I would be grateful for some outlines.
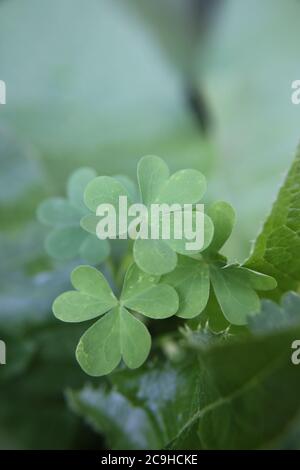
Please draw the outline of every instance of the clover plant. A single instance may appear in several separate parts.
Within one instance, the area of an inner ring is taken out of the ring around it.
[[[178,204],[182,206],[186,204],[195,204],[200,201],[206,190],[206,184],[205,177],[198,171],[189,169],[178,171],[170,176],[169,169],[163,160],[155,156],[146,156],[140,160],[137,170],[137,176],[140,193],[139,201],[148,207],[153,204]],[[185,239],[178,240],[171,236],[171,240],[157,239],[146,239],[138,238],[134,241],[133,252],[134,260],[142,270],[151,274],[161,275],[171,271],[177,266],[177,253],[189,255],[191,253],[185,249]],[[113,205],[118,214],[119,196],[126,196],[129,202],[132,202],[131,196],[122,183],[114,178],[103,176],[99,176],[91,181],[87,185],[84,196],[85,203],[91,211],[95,211],[100,204],[108,203]],[[204,227],[205,235],[202,250],[206,248],[210,242],[213,234],[213,226],[209,217],[205,213],[204,217],[205,223]],[[83,220],[83,226],[88,227],[91,221],[90,226],[94,227],[91,216]]]
[[[234,325],[246,325],[248,316],[258,313],[260,306],[260,301],[256,291],[269,290],[274,289],[277,284],[274,278],[238,265],[228,265],[226,258],[218,253],[231,234],[235,219],[235,214],[233,209],[228,203],[221,201],[215,203],[209,208],[208,212],[214,224],[214,235],[210,245],[203,253],[193,259],[181,256],[176,267],[173,271],[162,278],[162,282],[165,282],[175,287],[179,295],[180,302],[177,315],[183,318],[192,318],[200,314],[206,307],[209,299],[210,289],[210,284],[212,284],[216,298],[222,313],[227,321]]]
[[[76,357],[83,370],[94,377],[108,374],[122,361],[131,369],[138,368],[148,357],[151,346],[151,337],[146,325],[151,326],[153,321],[177,317],[188,320],[195,318],[199,325],[203,320],[211,330],[224,330],[231,326],[245,326],[249,318],[260,310],[260,300],[257,292],[275,289],[277,284],[274,278],[238,264],[229,264],[220,251],[231,234],[235,221],[235,211],[227,202],[219,201],[210,205],[204,216],[204,243],[201,250],[188,251],[185,247],[185,239],[156,240],[136,238],[120,271],[133,258],[126,271],[120,295],[109,285],[117,284],[110,278],[110,284],[99,270],[91,266],[79,266],[71,273],[71,280],[74,290],[63,293],[54,301],[53,312],[58,319],[67,322],[82,322],[99,318],[81,337],[76,350]],[[92,169],[80,169],[71,176],[67,188],[68,199],[52,199],[41,204],[38,211],[39,219],[56,228],[48,237],[46,244],[49,254],[61,257],[81,255],[92,264],[101,262],[109,255],[108,241],[96,238],[96,227],[100,219],[96,212],[100,204],[111,204],[118,213],[119,196],[126,196],[129,204],[140,200],[147,208],[154,204],[179,204],[179,212],[184,211],[184,204],[192,204],[193,211],[197,210],[194,205],[200,201],[206,190],[205,176],[195,170],[180,170],[170,176],[169,170],[163,160],[154,156],[146,156],[139,162],[137,172],[139,197],[133,184],[125,177],[96,176]],[[120,230],[116,236],[123,238]],[[166,214],[160,213],[162,219]],[[140,316],[146,317],[143,322]]]
[[[103,317],[92,325],[84,334],[80,340],[76,352],[77,361],[88,374],[98,376],[110,373],[119,363],[122,358],[129,368],[137,368],[145,361],[149,353],[151,345],[151,337],[145,325],[130,312],[136,312],[153,319],[160,319],[167,318],[175,314],[178,308],[178,296],[175,289],[165,284],[159,284],[159,277],[152,276],[141,271],[136,265],[132,264],[127,271],[119,301],[115,296],[102,273],[93,267],[87,266],[80,266],[72,272],[71,281],[76,290],[63,293],[56,299],[53,305],[53,311],[56,317],[66,322],[79,322],[89,320],[101,316]]]

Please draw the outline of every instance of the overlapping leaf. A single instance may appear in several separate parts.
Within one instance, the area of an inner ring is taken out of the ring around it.
[[[137,172],[141,201],[149,210],[151,205],[178,204],[181,219],[183,215],[183,204],[195,204],[201,200],[206,188],[205,177],[197,170],[181,170],[170,176],[168,167],[161,158],[153,156],[148,156],[141,159],[138,165]],[[187,240],[184,234],[181,240],[177,240],[174,235],[175,217],[173,212],[167,214],[162,212],[160,221],[170,216],[170,237],[165,240],[159,231],[157,240],[150,236],[146,239],[141,236],[136,238],[133,251],[135,261],[142,270],[150,274],[161,275],[171,271],[175,268],[177,261],[176,253],[189,254],[193,253],[184,247]],[[95,212],[98,206],[103,203],[114,205],[118,216],[119,196],[126,196],[130,205],[132,200],[129,193],[121,182],[113,178],[107,177],[98,177],[89,183],[85,192],[85,202],[88,208]],[[204,213],[204,241],[202,251],[209,245],[213,234],[213,225],[209,217]],[[97,219],[90,217],[83,222],[89,231],[94,232]],[[155,225],[151,217],[147,220],[149,233]],[[192,221],[195,229],[195,216]]]
[[[209,301],[214,304],[214,309],[210,308],[209,325],[227,327],[229,323],[236,325],[243,325],[247,323],[247,317],[258,312],[260,308],[260,300],[255,290],[267,290],[276,288],[276,282],[273,278],[237,265],[227,266],[225,258],[217,253],[227,240],[231,233],[235,218],[234,211],[230,205],[222,201],[214,203],[210,208],[208,212],[214,224],[214,234],[211,244],[201,255],[191,258],[180,256],[175,270],[163,276],[162,281],[172,286],[177,290],[179,297],[179,309],[176,316],[188,319],[192,318],[200,314],[206,307]],[[211,283],[215,292],[210,292],[210,283]]]
[[[86,186],[96,175],[95,171],[89,168],[81,168],[74,172],[69,179],[67,187],[67,198],[54,198],[48,199],[41,203],[37,211],[38,219],[44,224],[53,227],[46,239],[45,246],[49,255],[55,258],[63,260],[68,260],[80,256],[91,264],[100,263],[109,255],[109,245],[107,240],[100,240],[93,234],[88,234],[81,228],[80,223],[81,218],[88,215],[88,211],[83,202],[83,193]]]
[[[167,318],[175,314],[178,308],[178,297],[176,292],[170,285],[157,285],[159,278],[141,272],[136,265],[132,264],[127,271],[122,292],[119,301],[115,296],[102,273],[92,267],[86,266],[80,266],[73,271],[71,278],[72,284],[76,290],[63,293],[55,301],[53,305],[53,311],[56,317],[63,321],[70,322],[79,322],[103,316],[86,331],[79,341],[76,352],[77,360],[85,372],[94,376],[99,376],[108,374],[123,360],[128,367],[133,369],[139,367],[146,359],[149,353],[151,345],[151,337],[145,325],[132,314],[129,310],[137,312],[151,318]]]

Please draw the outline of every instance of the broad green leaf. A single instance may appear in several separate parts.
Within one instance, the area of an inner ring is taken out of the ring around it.
[[[234,325],[242,325],[247,323],[247,317],[258,313],[260,306],[260,302],[258,296],[251,286],[245,282],[244,277],[239,275],[238,270],[230,267],[226,268],[219,268],[215,266],[211,266],[210,274],[215,294],[224,315],[227,320]]]
[[[206,181],[204,176],[199,171],[190,169],[183,169],[185,170],[180,170],[172,175],[165,183],[157,195],[155,202],[158,203],[163,203],[170,204],[177,203],[182,205],[185,204],[193,204],[200,201],[206,190]]]
[[[146,410],[132,402],[116,390],[112,389],[101,384],[96,387],[88,385],[79,390],[68,390],[67,395],[68,403],[72,410],[86,421],[95,430],[104,436],[107,448],[112,449],[133,450],[158,449],[161,443],[153,426],[150,418]]]
[[[45,243],[46,250],[49,255],[55,258],[62,260],[68,260],[73,258],[77,256],[79,252],[81,246],[86,237],[85,232],[79,227],[65,227],[63,228],[58,228],[51,231],[47,237]]]
[[[111,302],[111,307],[115,306],[116,299],[113,293],[104,276],[100,271],[93,267],[87,266],[79,266],[72,271],[71,277],[71,281],[74,288],[80,291],[99,299],[107,302],[107,303]]]
[[[137,169],[137,174],[138,180],[142,201],[145,205],[149,206],[150,204],[155,202],[158,195],[161,189],[168,179],[169,175],[169,171],[168,167],[164,161],[160,158],[156,156],[145,156],[139,161]]]
[[[84,191],[87,185],[90,181],[96,177],[96,172],[93,168],[84,167],[80,168],[73,173],[72,174],[68,181],[67,190],[67,194],[70,201],[75,207],[77,207],[84,212],[86,212],[86,207],[83,200]]]
[[[99,264],[103,262],[109,255],[110,251],[110,243],[106,240],[102,240],[98,239],[95,235],[88,235],[81,245],[80,250],[80,255],[88,262],[92,264]]]
[[[134,243],[133,251],[134,259],[139,268],[148,273],[156,275],[161,275],[171,271],[176,267],[177,260],[177,256],[175,252],[171,249],[165,241],[160,240],[144,239],[136,239]]]
[[[250,258],[245,262],[245,267],[256,270],[272,276],[278,281],[278,289],[276,293],[276,299],[283,292],[290,290],[298,291],[300,284],[300,219],[299,215],[300,207],[300,151],[298,150],[295,160],[279,193],[270,215],[267,219],[262,230],[255,243]]]
[[[134,369],[140,367],[146,360],[149,354],[151,346],[151,337],[145,325],[141,321],[136,318],[124,308],[120,308],[120,344],[122,356],[125,363],[130,369]]]
[[[295,337],[299,338],[300,328],[261,337],[248,337],[241,341],[227,342],[222,346],[219,344],[199,353],[198,374],[198,380],[194,380],[194,385],[190,382],[194,396],[198,397],[189,409],[185,424],[177,431],[176,436],[168,447],[174,449],[201,449],[220,450],[230,449],[235,450],[244,449],[299,449],[300,409],[299,402],[300,376],[297,368],[291,363],[291,345]]]
[[[212,221],[214,226],[214,236],[212,241],[209,247],[209,251],[218,252],[223,246],[230,236],[232,232],[235,221],[235,211],[229,203],[222,201],[218,201],[213,204],[209,207],[208,214]]]
[[[92,180],[87,186],[84,193],[84,200],[86,205],[91,211],[95,212],[100,204],[109,204],[113,205],[116,211],[118,215],[119,199],[120,196],[126,196],[128,200],[128,206],[131,202],[130,195],[126,188],[120,182],[114,178],[107,176],[99,176]]]
[[[95,323],[84,333],[79,342],[76,351],[76,357],[82,369],[88,374],[92,376],[100,376],[109,374],[118,365],[121,360],[120,329],[120,320],[119,307],[116,307]]]
[[[178,263],[174,271],[162,277],[162,282],[163,282],[174,287],[178,293],[179,299],[179,308],[176,315],[182,318],[193,318],[202,312],[208,301],[210,288],[209,269],[207,265],[203,262],[186,257],[180,256],[178,259]]]
[[[50,198],[52,199],[47,199],[40,204],[37,211],[37,216],[40,222],[47,225],[58,227],[73,226],[77,227],[81,216],[81,212],[75,207],[71,205],[69,201],[63,198]]]

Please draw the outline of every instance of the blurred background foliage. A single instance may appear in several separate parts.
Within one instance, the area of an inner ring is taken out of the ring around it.
[[[81,330],[63,325],[52,319],[51,306],[53,299],[68,286],[69,274],[74,264],[65,266],[48,260],[43,248],[45,229],[35,222],[35,207],[44,196],[63,194],[65,182],[70,172],[82,165],[94,166],[99,174],[123,173],[134,177],[136,164],[141,156],[150,153],[164,157],[173,171],[184,166],[203,170],[208,180],[208,200],[226,199],[237,209],[238,219],[234,235],[225,250],[230,259],[242,261],[249,253],[250,245],[268,211],[290,162],[299,138],[300,107],[291,104],[291,82],[299,77],[298,51],[300,3],[293,0],[171,0],[29,0],[0,0],[0,78],[7,83],[7,104],[0,107],[0,337],[8,343],[8,364],[0,369],[0,448],[52,448],[101,447],[104,442],[67,408],[64,395],[66,388],[79,388],[88,381],[75,362],[73,351]],[[104,426],[111,440],[124,438],[106,416]],[[108,382],[103,393],[108,401],[113,399]],[[131,419],[141,419],[137,411]]]

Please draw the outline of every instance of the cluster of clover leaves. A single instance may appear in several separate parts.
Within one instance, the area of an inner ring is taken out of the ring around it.
[[[232,231],[235,220],[234,209],[224,201],[212,204],[204,215],[204,245],[200,251],[187,251],[184,239],[156,240],[136,238],[133,244],[133,262],[126,272],[120,296],[117,298],[103,274],[96,267],[85,265],[77,267],[71,274],[71,280],[74,290],[63,293],[54,301],[53,310],[55,317],[66,322],[81,322],[100,317],[81,337],[76,350],[76,357],[83,370],[94,377],[109,374],[122,360],[130,368],[137,368],[147,359],[151,346],[151,336],[144,322],[136,314],[156,320],[177,316],[189,320],[208,310],[209,301],[213,297],[217,311],[208,313],[222,316],[225,325],[243,325],[247,323],[247,318],[260,310],[260,301],[256,291],[269,290],[276,288],[276,281],[271,277],[237,265],[228,265],[225,257],[219,253]],[[168,167],[162,159],[154,156],[146,156],[139,161],[137,173],[140,196],[126,177],[96,176],[93,170],[86,168],[76,171],[69,180],[67,190],[68,199],[51,199],[42,203],[38,210],[38,217],[44,223],[54,227],[46,241],[46,249],[50,255],[60,258],[83,257],[90,264],[99,264],[109,256],[109,241],[97,239],[96,228],[99,218],[95,213],[99,204],[112,204],[118,213],[119,196],[126,196],[129,202],[140,201],[148,207],[152,204],[197,204],[206,191],[206,180],[199,171],[187,169],[178,171],[170,176]]]

